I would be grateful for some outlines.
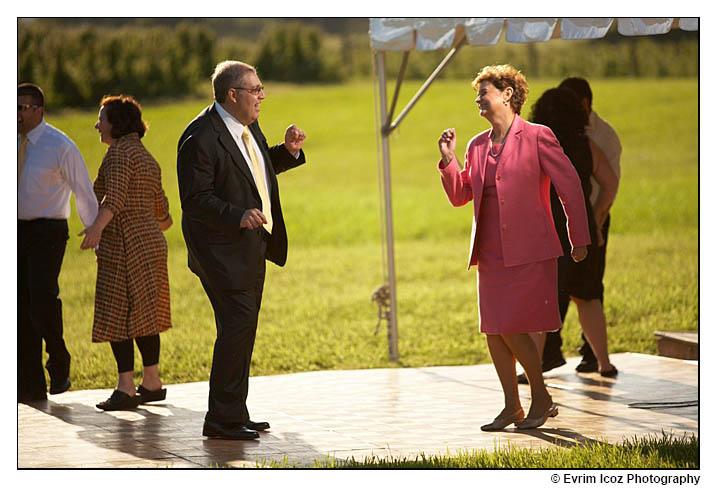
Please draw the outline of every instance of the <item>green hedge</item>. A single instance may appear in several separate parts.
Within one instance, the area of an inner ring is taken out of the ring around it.
[[[180,25],[173,29],[161,27],[141,28],[126,27],[121,29],[73,28],[61,28],[52,24],[34,23],[28,26],[20,22],[18,29],[18,82],[35,82],[45,90],[48,106],[84,106],[94,104],[105,94],[132,94],[142,99],[148,97],[188,95],[200,81],[205,81],[215,65],[215,38],[211,31],[189,25]]]
[[[30,81],[39,84],[46,91],[48,107],[95,105],[104,94],[131,94],[141,99],[192,95],[197,91],[208,93],[210,75],[217,62],[226,59],[239,59],[257,66],[260,76],[267,81],[304,82],[339,82],[354,78],[372,76],[373,64],[368,33],[355,31],[339,34],[328,34],[316,25],[299,21],[258,21],[252,27],[261,33],[255,41],[242,36],[243,32],[217,37],[215,25],[200,21],[172,24],[140,22],[113,27],[103,23],[69,25],[53,19],[28,20],[20,19],[18,23],[18,82]],[[483,65],[511,62],[530,77],[562,77],[572,75],[599,78],[622,77],[692,77],[698,74],[698,34],[675,31],[663,36],[627,38],[613,33],[606,39],[591,41],[554,41],[538,44],[514,44],[503,41],[494,46],[465,47],[447,68],[442,76],[469,80]],[[406,76],[410,79],[425,78],[445,55],[443,51],[415,52],[411,55]],[[388,76],[395,76],[400,66],[402,53],[389,53],[387,62]]]

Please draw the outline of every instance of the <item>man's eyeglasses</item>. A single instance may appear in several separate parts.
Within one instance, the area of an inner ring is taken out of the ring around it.
[[[24,111],[29,109],[32,108],[39,108],[39,105],[35,104],[18,104],[17,107],[18,112]]]
[[[237,87],[232,87],[233,89],[238,90],[243,90],[247,91],[253,95],[256,96],[263,92],[265,88],[264,85],[259,85],[261,86],[251,88]]]

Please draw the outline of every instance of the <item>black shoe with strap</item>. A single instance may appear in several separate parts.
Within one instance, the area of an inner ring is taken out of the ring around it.
[[[114,390],[111,396],[106,400],[96,405],[97,408],[107,411],[128,410],[132,410],[138,406],[140,402],[140,397],[136,395],[131,396],[118,390]]]
[[[163,388],[156,390],[149,390],[140,385],[137,389],[137,394],[140,400],[139,403],[142,404],[150,402],[166,400],[167,389]]]

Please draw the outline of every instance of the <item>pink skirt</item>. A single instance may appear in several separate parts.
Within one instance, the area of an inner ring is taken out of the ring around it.
[[[478,247],[478,270],[477,274],[479,311],[479,331],[486,334],[512,334],[558,330],[561,326],[558,304],[557,279],[557,258],[517,266],[505,267],[503,259],[499,215],[496,191],[494,186],[485,188],[480,211],[478,236],[475,242]]]

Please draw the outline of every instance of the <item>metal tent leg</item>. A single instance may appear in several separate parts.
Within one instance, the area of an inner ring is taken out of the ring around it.
[[[397,363],[399,359],[398,344],[398,331],[396,297],[396,282],[394,256],[393,218],[392,207],[390,163],[389,135],[383,133],[382,127],[387,123],[387,99],[386,86],[385,55],[384,51],[377,51],[376,56],[376,64],[379,83],[380,107],[380,125],[377,129],[381,136],[381,148],[384,195],[384,206],[386,249],[386,262],[388,273],[390,304],[388,325],[389,360]]]

